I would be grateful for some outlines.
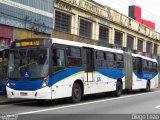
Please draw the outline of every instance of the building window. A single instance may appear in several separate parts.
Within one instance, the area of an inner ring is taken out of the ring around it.
[[[138,51],[143,52],[143,40],[142,39],[138,39],[138,43],[137,48]]]
[[[115,44],[118,45],[122,46],[123,34],[122,32],[115,31]]]
[[[82,19],[80,19],[80,29],[79,34],[81,37],[92,38],[92,23]]]
[[[157,55],[158,45],[156,44],[154,44],[154,55]]]
[[[55,30],[58,31],[69,33],[71,32],[71,15],[66,14],[58,11],[56,11],[55,14]]]
[[[151,52],[152,54],[152,43],[148,41],[147,40],[146,47],[146,52],[150,54]]]
[[[109,28],[101,26],[99,28],[99,40],[105,41],[109,42]]]
[[[134,39],[134,37],[128,35],[127,38],[127,46],[129,49],[133,49]]]

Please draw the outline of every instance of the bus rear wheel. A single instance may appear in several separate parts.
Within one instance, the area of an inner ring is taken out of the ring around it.
[[[148,92],[150,92],[150,81],[148,80],[147,82],[145,91]]]
[[[119,80],[118,82],[117,80],[116,89],[114,93],[115,98],[116,97],[120,97],[122,93],[122,84]]]
[[[82,95],[82,89],[79,83],[74,83],[72,88],[72,92],[71,101],[73,103],[77,103],[81,101]]]

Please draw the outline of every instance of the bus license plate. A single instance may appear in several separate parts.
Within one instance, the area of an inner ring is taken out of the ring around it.
[[[27,96],[29,94],[25,92],[21,92],[20,95],[23,96]]]

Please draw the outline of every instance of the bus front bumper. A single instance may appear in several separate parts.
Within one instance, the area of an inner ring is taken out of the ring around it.
[[[43,88],[33,91],[29,91],[15,90],[8,87],[6,87],[7,94],[8,98],[16,98],[31,99],[51,99],[51,88],[47,87]]]

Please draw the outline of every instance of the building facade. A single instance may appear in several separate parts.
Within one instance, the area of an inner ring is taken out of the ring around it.
[[[3,47],[9,46],[12,40],[27,38],[32,37],[48,37],[52,34],[53,30],[53,7],[54,9],[53,4],[54,0],[1,0],[0,3],[0,46]]]
[[[111,8],[97,3],[91,0],[56,0],[54,4],[55,22],[55,28],[52,37],[70,40],[75,41],[83,42],[92,44],[96,44],[104,46],[108,45],[113,46],[121,46],[122,48],[135,51],[135,50],[142,54],[144,54],[150,57],[151,56],[155,56],[160,55],[160,33],[157,32],[152,29],[148,28],[147,26],[143,25],[131,18],[114,10]]]
[[[160,33],[155,31],[127,16],[116,11],[111,8],[97,3],[91,0],[44,0],[4,0],[0,2],[0,47],[11,45],[10,44],[12,40],[28,38],[35,37],[52,37],[82,42],[104,46],[115,46],[124,48],[130,50],[135,50],[139,52],[148,56],[155,56],[160,55]]]

